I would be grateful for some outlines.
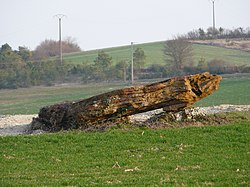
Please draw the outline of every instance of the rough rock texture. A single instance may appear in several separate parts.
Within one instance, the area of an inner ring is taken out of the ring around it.
[[[166,112],[183,110],[186,107],[191,105],[197,101],[209,95],[214,91],[218,89],[221,78],[221,76],[208,74],[206,71],[205,73],[188,76],[178,77],[155,83],[143,86],[136,86],[113,91],[75,102],[68,102],[45,107],[42,108],[39,113],[38,118],[33,118],[32,127],[34,129],[42,128],[43,130],[56,131],[63,129],[73,129],[80,128],[84,129],[88,127],[108,120],[117,119],[135,114],[153,110],[163,107]]]

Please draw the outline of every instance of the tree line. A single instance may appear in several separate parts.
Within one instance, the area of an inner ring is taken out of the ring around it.
[[[92,82],[123,81],[125,82],[130,80],[131,74],[131,61],[123,60],[115,64],[111,56],[103,51],[99,51],[93,63],[73,65],[74,64],[60,63],[58,59],[53,60],[49,59],[45,60],[30,61],[31,56],[30,51],[24,48],[20,47],[18,51],[14,51],[7,43],[0,48],[0,88],[13,88],[26,87],[40,85],[54,85],[55,83],[72,82],[78,81],[88,83]],[[153,64],[145,69],[145,65],[147,56],[142,48],[138,48],[133,52],[134,70],[134,75],[135,79],[143,79],[162,78],[198,73],[207,71],[218,74],[229,73],[250,73],[250,66],[240,66],[232,65],[220,59],[216,59],[209,61],[203,58],[199,59],[198,65],[194,65],[192,44],[186,39],[179,37],[165,42],[163,51],[165,59],[165,65]]]
[[[246,28],[240,27],[232,29],[228,29],[220,27],[218,28],[217,28],[210,27],[205,30],[202,28],[197,29],[189,32],[186,34],[185,34],[181,36],[187,39],[196,40],[215,39],[225,39],[238,38],[242,39],[246,38],[250,38],[250,27]]]
[[[57,62],[49,60],[41,61],[43,60],[35,61],[30,61],[32,54],[28,49],[20,46],[18,51],[14,51],[8,44],[4,44],[0,49],[0,88],[12,88],[27,87],[36,85],[47,84],[47,85],[63,76],[66,71],[67,66],[59,66]]]
[[[19,47],[19,50],[14,50],[7,44],[2,45],[0,49],[0,88],[15,88],[42,85],[52,85],[56,83],[71,82],[79,81],[84,82],[92,82],[111,81],[122,80],[126,81],[130,75],[129,66],[130,62],[123,60],[115,64],[113,62],[112,57],[103,51],[99,51],[98,54],[93,63],[89,64],[76,65],[68,64],[64,62],[61,64],[57,58],[48,58],[58,55],[52,51],[52,53],[40,56],[37,60],[33,55],[37,52],[45,45],[49,43],[53,45],[57,42],[46,40],[33,52],[24,47]],[[139,71],[145,64],[146,55],[141,48],[137,48],[134,52],[135,71]]]
[[[0,49],[0,88],[13,88],[26,87],[40,85],[54,85],[55,83],[72,82],[78,81],[83,82],[123,81],[125,82],[130,80],[131,74],[131,60],[122,60],[117,63],[113,62],[112,56],[100,50],[92,63],[74,65],[63,62],[62,64],[58,61],[57,57],[59,53],[58,48],[59,43],[57,41],[49,40],[45,40],[38,45],[34,51],[30,51],[27,47],[19,47],[18,50],[14,50],[7,44],[2,45]],[[250,66],[241,66],[231,65],[227,62],[221,59],[214,59],[210,61],[206,61],[203,57],[198,62],[194,62],[193,57],[193,49],[189,39],[201,38],[204,35],[209,38],[211,28],[205,33],[200,29],[195,33],[200,32],[197,36],[189,33],[164,42],[163,53],[165,60],[165,65],[153,64],[149,67],[145,67],[147,56],[142,48],[136,48],[133,53],[134,69],[134,75],[135,79],[141,79],[162,78],[197,73],[205,71],[218,74],[229,73],[241,73],[243,72],[250,73]],[[63,53],[81,51],[80,47],[77,44],[72,38],[69,38],[63,42]],[[243,28],[242,32],[247,38],[250,32]],[[236,34],[236,30],[232,32]]]
[[[169,40],[164,43],[163,54],[165,58],[165,65],[153,64],[147,67],[145,67],[146,60],[147,56],[142,48],[138,48],[134,51],[133,55],[134,67],[134,75],[135,79],[141,79],[164,78],[174,76],[178,76],[182,75],[198,73],[202,72],[207,71],[218,74],[231,73],[246,73],[250,72],[249,66],[239,66],[233,65],[221,59],[214,59],[210,61],[206,61],[206,59],[202,58],[197,62],[194,62],[193,56],[194,56],[193,52],[192,43],[188,42],[190,41],[184,37],[177,37],[172,40]],[[71,68],[70,73],[75,76],[79,76],[83,82],[117,81],[130,81],[131,73],[131,60],[122,60],[114,65],[113,58],[103,51],[99,51],[97,56],[93,63],[89,64],[81,64],[75,65]]]
[[[227,62],[222,59],[213,59],[209,61],[208,62],[205,58],[201,58],[197,61],[199,62],[194,62],[193,57],[194,56],[193,51],[192,44],[184,37],[176,37],[175,39],[171,40],[165,42],[164,49],[165,60],[167,64],[167,74],[170,75],[182,75],[198,73],[206,71],[209,71],[210,73],[219,74],[245,73],[250,73],[250,67],[245,65],[238,66]]]
[[[30,51],[27,47],[18,46],[18,50],[13,50],[10,45],[6,44],[2,45],[0,49],[0,88],[13,88],[26,87],[38,85],[50,85],[57,81],[65,81],[68,70],[70,67],[66,64],[62,65],[56,60],[51,60],[51,57],[55,57],[59,55],[59,49],[58,51],[59,42],[52,40],[45,40],[38,45],[34,51]],[[78,45],[75,40],[68,36],[62,43],[64,53],[82,51]]]
[[[122,60],[117,63],[114,63],[112,57],[108,54],[103,51],[103,50],[99,50],[97,56],[93,63],[87,64],[81,64],[75,65],[71,68],[70,73],[71,75],[80,76],[81,76],[83,82],[100,82],[107,81],[105,82],[114,81],[122,81],[126,82],[130,79],[131,75],[131,61],[127,60]],[[140,74],[138,73],[142,72],[146,62],[146,55],[143,49],[141,48],[136,48],[136,49],[133,53],[134,70],[135,74]]]

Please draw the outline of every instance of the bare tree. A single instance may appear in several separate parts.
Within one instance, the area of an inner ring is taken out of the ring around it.
[[[58,41],[46,39],[47,40],[42,41],[36,48],[34,52],[34,58],[35,60],[44,59],[55,56],[59,55],[58,46]],[[81,48],[80,48],[75,40],[76,39],[70,38],[72,37],[68,37],[63,41],[62,42],[62,52],[65,53],[77,52],[81,51]]]
[[[175,71],[179,71],[183,68],[185,64],[190,64],[191,60],[192,62],[193,52],[192,44],[190,43],[186,40],[180,37],[175,38],[177,39],[166,41],[164,47],[164,54],[166,58],[166,62],[170,65],[171,70]]]
[[[141,48],[137,48],[133,54],[135,68],[138,69],[142,69],[146,62],[146,56],[144,50]]]

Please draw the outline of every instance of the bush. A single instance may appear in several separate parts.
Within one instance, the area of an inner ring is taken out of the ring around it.
[[[215,60],[211,60],[207,65],[208,65],[208,71],[212,73],[219,74],[225,74],[238,73],[239,71],[239,70],[238,66],[232,65],[231,65],[227,62],[223,60],[217,59],[213,59]]]
[[[245,66],[247,65],[243,66],[239,66],[241,67],[238,69],[240,69],[240,73],[250,73],[250,66]]]

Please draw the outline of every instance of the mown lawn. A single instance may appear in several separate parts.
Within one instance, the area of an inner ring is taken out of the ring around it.
[[[247,121],[236,124],[221,126],[191,127],[186,128],[153,130],[149,129],[112,130],[101,133],[65,132],[66,133],[47,134],[32,136],[0,137],[0,186],[250,186],[250,168],[249,155],[250,125]]]

